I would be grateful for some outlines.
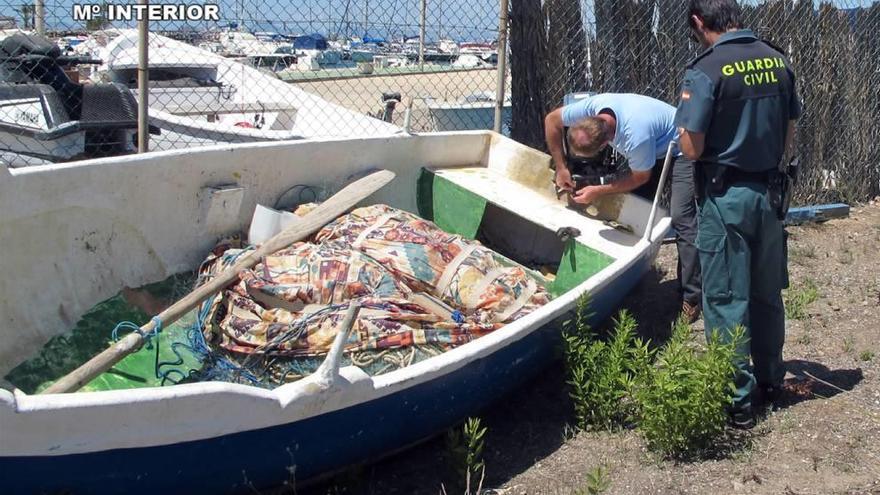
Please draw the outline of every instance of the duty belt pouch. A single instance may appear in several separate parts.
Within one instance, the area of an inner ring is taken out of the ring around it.
[[[778,218],[781,221],[785,219],[787,212],[787,206],[784,201],[785,191],[788,187],[788,180],[786,175],[776,170],[772,170],[768,172],[768,200],[771,208],[775,210]]]
[[[726,184],[726,173],[729,167],[714,164],[700,163],[699,167],[703,169],[703,179],[701,182],[704,188],[703,195],[719,195],[724,193]]]
[[[775,209],[779,220],[784,221],[787,216],[794,190],[794,187],[798,179],[799,171],[799,162],[798,157],[792,156],[787,166],[781,161],[778,170],[770,170],[768,178],[768,194],[771,207]]]

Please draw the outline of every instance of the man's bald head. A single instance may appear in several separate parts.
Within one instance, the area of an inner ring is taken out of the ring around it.
[[[610,139],[609,138],[608,125],[601,117],[588,117],[569,128],[567,139],[570,151],[575,154],[588,157],[598,154]]]

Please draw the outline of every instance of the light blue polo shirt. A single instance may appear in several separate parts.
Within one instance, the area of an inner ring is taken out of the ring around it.
[[[653,167],[657,159],[665,157],[669,142],[676,138],[677,132],[674,122],[676,108],[666,103],[644,95],[603,93],[581,99],[563,108],[562,113],[563,126],[570,127],[588,117],[599,115],[602,110],[609,109],[615,114],[617,125],[614,139],[610,143],[612,147],[627,158],[631,169],[635,171],[647,171]],[[679,154],[676,148],[674,154]]]

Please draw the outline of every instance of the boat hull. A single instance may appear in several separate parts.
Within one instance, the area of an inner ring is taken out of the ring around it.
[[[409,366],[372,377],[349,365],[326,381],[317,373],[270,390],[232,383],[209,382],[97,392],[31,395],[0,388],[0,470],[9,493],[225,493],[277,485],[292,478],[301,482],[388,454],[435,434],[476,413],[540,371],[558,353],[559,321],[568,318],[581,294],[591,295],[595,321],[607,317],[650,267],[670,220],[665,213],[648,226],[648,202],[632,196],[621,197],[616,218],[633,232],[625,233],[567,208],[552,192],[550,157],[492,132],[462,132],[363,138],[259,143],[165,152],[15,170],[0,168],[0,243],[7,249],[0,266],[7,275],[0,283],[0,366],[13,366],[38,350],[50,338],[62,334],[94,305],[114,295],[121,287],[139,287],[197,267],[218,237],[246,230],[256,204],[273,204],[299,184],[332,191],[377,166],[397,173],[395,182],[367,200],[421,213],[448,231],[472,238],[480,225],[499,227],[495,240],[515,239],[510,259],[536,253],[559,240],[554,233],[566,226],[583,232],[568,248],[554,287],[561,288],[549,303],[485,336]]]
[[[74,455],[0,458],[0,472],[8,473],[3,484],[15,494],[55,492],[101,494],[210,493],[232,493],[265,489],[294,481],[301,484],[377,458],[428,438],[479,412],[533,378],[559,355],[561,327],[555,323],[542,326],[500,350],[445,375],[378,399],[288,424],[194,441],[162,446],[122,449]],[[647,251],[600,291],[591,295],[591,323],[595,325],[609,316],[649,269],[656,254],[656,250]],[[148,429],[162,425],[143,425]]]

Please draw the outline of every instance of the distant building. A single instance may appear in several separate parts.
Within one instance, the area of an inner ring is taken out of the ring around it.
[[[17,27],[17,23],[16,18],[8,16],[0,16],[0,30],[10,29],[14,29]]]

